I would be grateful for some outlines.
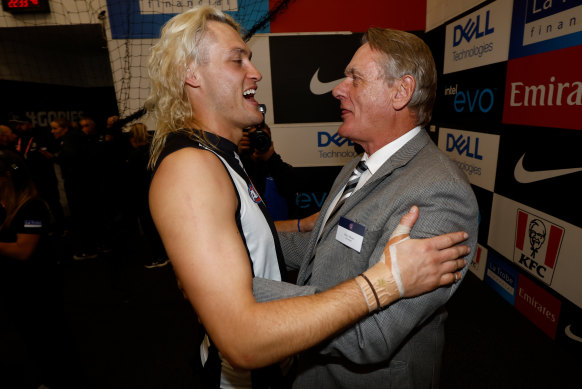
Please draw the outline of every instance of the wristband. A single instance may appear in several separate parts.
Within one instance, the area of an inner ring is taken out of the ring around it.
[[[369,312],[378,310],[388,305],[402,297],[392,274],[392,270],[389,265],[383,262],[379,262],[354,279],[359,285],[367,303]]]
[[[358,276],[355,279],[359,286],[363,294],[365,299],[368,306],[368,312],[370,313],[376,310],[380,310],[380,301],[377,293],[371,281],[363,273]]]
[[[302,219],[298,218],[297,221],[297,226],[298,232],[301,232],[300,227],[300,220]]]

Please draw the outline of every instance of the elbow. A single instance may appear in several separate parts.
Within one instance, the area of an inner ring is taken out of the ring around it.
[[[240,347],[236,346],[229,348],[223,352],[221,351],[223,355],[230,364],[236,369],[241,369],[250,370],[259,368],[265,366],[265,364],[261,364],[259,354],[252,350],[252,346],[250,349],[246,347]]]
[[[243,359],[234,358],[228,358],[229,357],[226,358],[233,368],[237,369],[252,370],[257,368],[260,367]]]
[[[268,365],[274,362],[270,352],[273,348],[266,346],[256,335],[248,335],[253,332],[244,331],[238,333],[238,336],[232,336],[221,341],[217,339],[214,343],[222,355],[235,369],[241,369],[250,370],[260,368]],[[235,334],[234,330],[231,334]]]

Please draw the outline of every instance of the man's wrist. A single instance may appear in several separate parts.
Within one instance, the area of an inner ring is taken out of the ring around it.
[[[356,278],[356,281],[360,287],[368,305],[369,312],[385,307],[397,300],[401,297],[397,284],[391,272],[385,263],[379,262],[373,266]]]

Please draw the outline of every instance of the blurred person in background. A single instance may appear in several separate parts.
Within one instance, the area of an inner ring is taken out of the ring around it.
[[[16,144],[18,137],[11,127],[7,125],[0,125],[0,149],[7,150],[15,150]]]
[[[238,145],[239,154],[244,167],[255,187],[263,199],[273,220],[286,220],[289,215],[289,210],[294,207],[297,194],[297,178],[292,165],[283,161],[280,155],[275,151],[270,127],[264,122],[243,131],[243,135]]]
[[[162,241],[153,222],[149,207],[148,196],[151,173],[147,168],[149,159],[149,152],[152,134],[147,130],[147,126],[142,123],[134,123],[129,128],[127,134],[131,147],[126,159],[126,165],[125,174],[126,180],[127,208],[132,220],[130,222],[136,224],[139,232],[143,233],[147,250],[144,256],[144,267],[149,269],[162,267],[168,264],[169,260],[165,251]]]
[[[94,155],[91,151],[91,146],[88,138],[83,131],[71,127],[70,122],[64,118],[59,118],[51,122],[51,130],[56,142],[43,152],[46,157],[58,164],[62,175],[63,183],[71,219],[71,235],[74,260],[94,259],[98,257],[98,228],[99,192],[94,170],[95,166]]]
[[[55,258],[49,247],[47,240],[51,219],[48,207],[38,192],[23,158],[13,151],[0,151],[0,201],[2,205],[4,217],[0,225],[0,261],[2,268],[0,275],[0,283],[3,324],[9,323],[20,335],[31,363],[27,364],[28,371],[22,372],[16,367],[11,370],[11,374],[0,377],[0,387],[25,387],[36,388],[43,384],[51,388],[74,388],[81,387],[82,379],[74,344],[70,336],[69,327],[65,320],[62,297],[62,282],[56,266]],[[3,386],[1,380],[9,380],[19,383]]]

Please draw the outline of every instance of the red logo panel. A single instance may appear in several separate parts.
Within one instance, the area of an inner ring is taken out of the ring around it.
[[[550,294],[545,290],[537,285],[525,276],[520,276],[517,289],[514,306],[545,333],[551,338],[555,340],[556,331],[561,308],[561,301]]]
[[[551,127],[582,130],[582,121],[580,117],[582,113],[582,74],[580,70],[580,60],[582,60],[582,45],[508,61],[504,106],[503,123],[523,125]]]

